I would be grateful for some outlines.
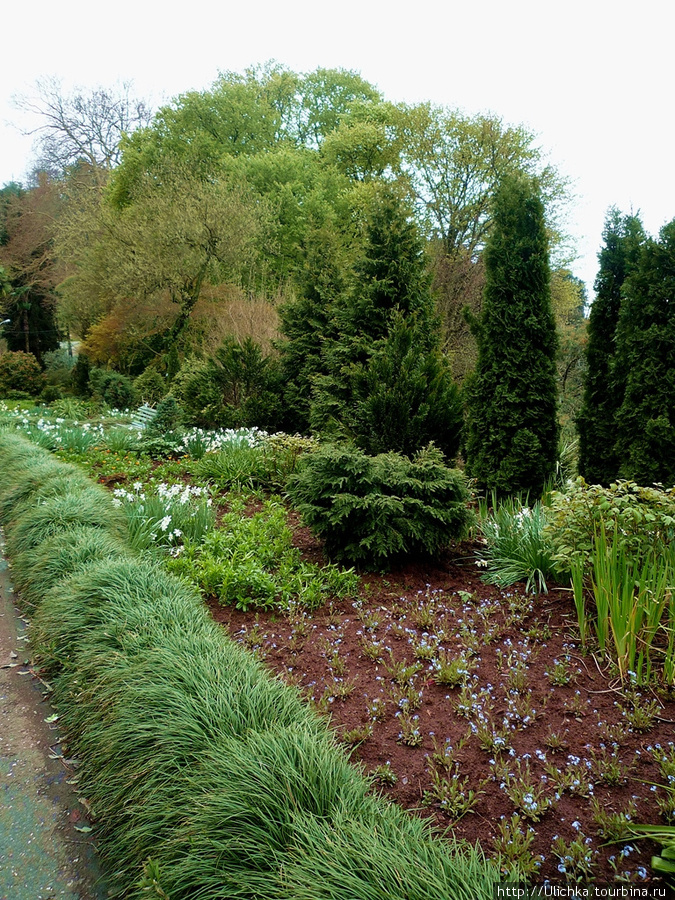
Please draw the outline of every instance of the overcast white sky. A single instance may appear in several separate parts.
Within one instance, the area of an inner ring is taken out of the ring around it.
[[[57,3],[35,0],[20,7],[16,2],[2,13],[3,48],[0,57],[0,184],[25,178],[31,142],[8,123],[21,121],[11,102],[12,95],[29,92],[38,77],[58,76],[65,88],[111,86],[119,80],[133,80],[135,94],[158,102],[188,90],[208,88],[222,70],[237,70],[272,58],[301,73],[323,66],[356,69],[393,101],[429,101],[475,113],[492,111],[509,124],[523,124],[533,131],[554,165],[574,182],[577,198],[571,210],[570,229],[576,239],[578,258],[572,269],[592,287],[605,214],[610,206],[641,213],[644,225],[653,234],[675,217],[675,181],[673,171],[675,70],[672,44],[675,33],[675,4],[670,0],[570,0],[556,4],[542,0],[484,0],[480,3],[443,0],[402,3],[380,0],[348,0],[325,6],[305,0],[212,3],[195,0],[172,9],[165,3],[125,0],[103,5],[67,0]]]

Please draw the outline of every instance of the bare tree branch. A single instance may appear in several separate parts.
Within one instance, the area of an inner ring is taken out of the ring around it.
[[[53,77],[36,81],[34,96],[16,96],[13,101],[18,109],[39,117],[41,124],[23,133],[36,136],[35,147],[37,167],[57,177],[76,166],[84,164],[92,169],[107,172],[120,162],[120,141],[123,135],[148,124],[152,117],[152,111],[144,101],[133,97],[131,93],[132,83],[124,82],[110,89],[100,87],[65,95],[60,81]]]

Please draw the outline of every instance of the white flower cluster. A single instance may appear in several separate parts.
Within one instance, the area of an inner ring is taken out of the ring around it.
[[[199,428],[190,429],[182,438],[182,443],[188,453],[194,442],[202,442],[207,452],[218,452],[219,450],[236,447],[254,447],[269,437],[268,433],[256,427],[251,428],[229,429],[223,429],[209,432]]]
[[[189,503],[192,498],[199,498],[208,496],[207,488],[194,486],[178,484],[168,485],[164,483],[160,483],[157,487],[157,493],[159,497],[170,503],[177,502],[183,505]],[[207,498],[207,505],[211,506],[212,502],[211,498]]]
[[[140,481],[133,484],[133,493],[123,488],[114,488],[113,493],[112,505],[118,508],[125,503],[133,503],[139,501],[144,501],[146,497],[143,491],[143,485]]]

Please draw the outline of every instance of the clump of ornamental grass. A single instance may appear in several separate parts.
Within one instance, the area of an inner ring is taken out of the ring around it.
[[[102,560],[62,581],[43,598],[34,616],[31,640],[33,649],[43,665],[52,673],[58,670],[60,663],[88,644],[97,627],[101,627],[111,653],[120,650],[116,643],[118,632],[124,640],[146,646],[164,628],[188,628],[192,632],[197,631],[200,623],[204,625],[203,608],[196,593],[179,580],[172,577],[161,566],[145,564],[129,556]]]
[[[252,489],[264,480],[264,452],[259,444],[250,445],[246,443],[237,444],[233,443],[217,452],[204,455],[194,466],[195,473],[202,477],[212,480],[219,488],[228,490],[237,489]]]
[[[269,677],[251,656],[232,642],[226,642],[211,621],[196,614],[193,626],[189,621],[171,621],[170,598],[134,618],[130,602],[125,610],[101,606],[101,624],[87,626],[74,658],[55,681],[54,698],[62,711],[61,724],[69,736],[69,749],[80,761],[79,784],[100,824],[97,830],[109,865],[123,869],[115,881],[121,885],[132,882],[136,865],[166,845],[199,796],[219,793],[237,770],[213,768],[208,761],[208,753],[232,755],[238,743],[256,731],[268,734],[257,761],[261,780],[269,777],[275,754],[272,730],[285,728],[299,739],[322,741],[328,736],[294,692]],[[257,799],[264,812],[263,794]],[[242,786],[235,778],[232,789]]]
[[[263,900],[371,900],[375,898],[405,897],[411,900],[427,900],[440,897],[488,900],[498,879],[497,870],[488,865],[480,850],[453,842],[445,847],[433,838],[431,827],[394,806],[383,807],[377,800],[368,799],[356,816],[348,809],[339,810],[329,819],[297,812],[293,819],[292,835],[282,853],[274,853],[274,867],[244,869],[239,861],[239,870],[231,874],[221,853],[231,853],[237,846],[209,841],[196,827],[190,828],[191,844],[185,846],[186,855],[175,867],[151,863],[160,889],[167,896],[189,898],[201,887],[204,900],[219,900],[225,885],[231,898],[259,898]],[[241,849],[244,859],[249,846],[245,844]],[[258,848],[253,847],[256,857],[260,856]]]
[[[36,549],[44,541],[56,534],[62,533],[65,541],[67,532],[81,526],[97,527],[123,540],[125,533],[125,525],[123,516],[118,510],[114,509],[104,491],[93,484],[83,489],[74,480],[72,493],[51,497],[24,513],[13,525],[7,534],[7,549],[11,557]]]
[[[139,438],[137,429],[121,426],[111,428],[107,431],[102,441],[107,449],[115,453],[128,453],[139,449]]]
[[[98,832],[108,862],[125,870],[118,883],[134,879],[134,869],[150,855],[172,858],[175,831],[200,801],[228,790],[235,794],[248,788],[236,772],[257,766],[259,787],[257,795],[259,814],[271,822],[278,811],[269,807],[264,788],[273,778],[276,733],[286,731],[300,742],[320,744],[327,734],[317,727],[296,694],[249,665],[243,654],[224,653],[213,643],[200,659],[199,640],[177,634],[159,650],[151,650],[102,669],[107,654],[84,653],[79,678],[74,673],[60,678],[56,699],[63,699],[64,681],[69,682],[67,714],[60,721],[70,734],[69,746],[80,760],[79,784],[100,824]],[[258,732],[265,736],[258,743],[257,758],[244,767],[246,745]],[[219,821],[203,838],[217,844],[224,825]],[[244,841],[251,823],[241,819],[235,826]],[[287,805],[293,809],[301,798],[287,796]]]
[[[36,462],[49,458],[48,454],[14,432],[3,429],[0,433],[0,454],[5,464],[0,470],[0,490],[4,489],[6,485],[12,484],[15,467],[21,463],[25,469],[31,461]]]
[[[7,472],[0,479],[0,518],[6,523],[20,517],[22,511],[35,504],[33,498],[41,494],[45,496],[54,496],[59,493],[68,492],[67,484],[70,479],[70,490],[73,491],[73,481],[78,479],[82,487],[92,484],[79,469],[51,458],[44,454],[42,458],[36,459],[31,456],[26,460],[19,458],[15,465],[11,467],[11,480],[7,478]]]
[[[296,826],[300,837],[285,859],[277,889],[261,895],[286,900],[332,900],[404,897],[411,900],[445,897],[485,900],[490,897],[498,877],[495,869],[486,867],[481,851],[451,842],[446,848],[432,838],[432,831],[427,824],[392,805],[384,809],[373,801],[357,817],[345,812],[328,825],[315,817],[299,817]]]
[[[186,791],[197,796],[166,853],[156,854],[163,874],[162,887],[169,896],[195,896],[201,886],[210,881],[215,888],[204,896],[218,897],[216,885],[228,886],[227,896],[267,897],[290,851],[303,842],[303,822],[319,820],[326,829],[345,814],[358,817],[370,802],[367,797],[368,782],[357,773],[326,733],[319,737],[299,723],[220,740],[201,757],[199,771],[186,780]],[[207,793],[202,790],[205,779],[217,789]]]
[[[547,582],[556,574],[551,542],[544,530],[545,514],[541,503],[537,502],[530,508],[524,507],[515,498],[496,502],[493,510],[481,523],[485,547],[480,556],[479,563],[487,569],[482,579],[488,583],[504,587],[520,581],[526,581],[526,591],[547,592]]]
[[[89,525],[75,527],[68,532],[68,541],[59,533],[44,541],[36,548],[17,555],[13,564],[13,578],[15,586],[19,592],[22,605],[29,609],[35,609],[42,599],[63,579],[88,569],[92,564],[105,560],[118,562],[132,553],[131,549],[118,538],[97,527]]]
[[[44,477],[40,483],[36,483],[31,476],[23,479],[18,479],[9,525],[11,530],[11,523],[22,518],[24,513],[45,502],[52,499],[76,494],[82,491],[87,493],[95,491],[105,496],[80,470],[74,467],[57,465],[51,467],[51,472],[45,463],[45,470]]]

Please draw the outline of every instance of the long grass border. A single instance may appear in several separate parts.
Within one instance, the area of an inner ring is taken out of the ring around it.
[[[370,782],[348,759],[324,723],[301,701],[299,693],[271,676],[248,652],[229,639],[211,619],[195,591],[157,566],[135,557],[107,493],[30,442],[6,431],[0,434],[0,505],[15,582],[29,597],[35,655],[49,671],[55,700],[69,749],[80,760],[79,783],[94,812],[98,843],[117,897],[183,900],[337,900],[349,895],[350,900],[488,900],[500,879],[498,865],[486,860],[479,849],[440,840],[429,824],[370,793]],[[76,497],[87,494],[78,517]],[[41,584],[41,560],[46,576]]]

